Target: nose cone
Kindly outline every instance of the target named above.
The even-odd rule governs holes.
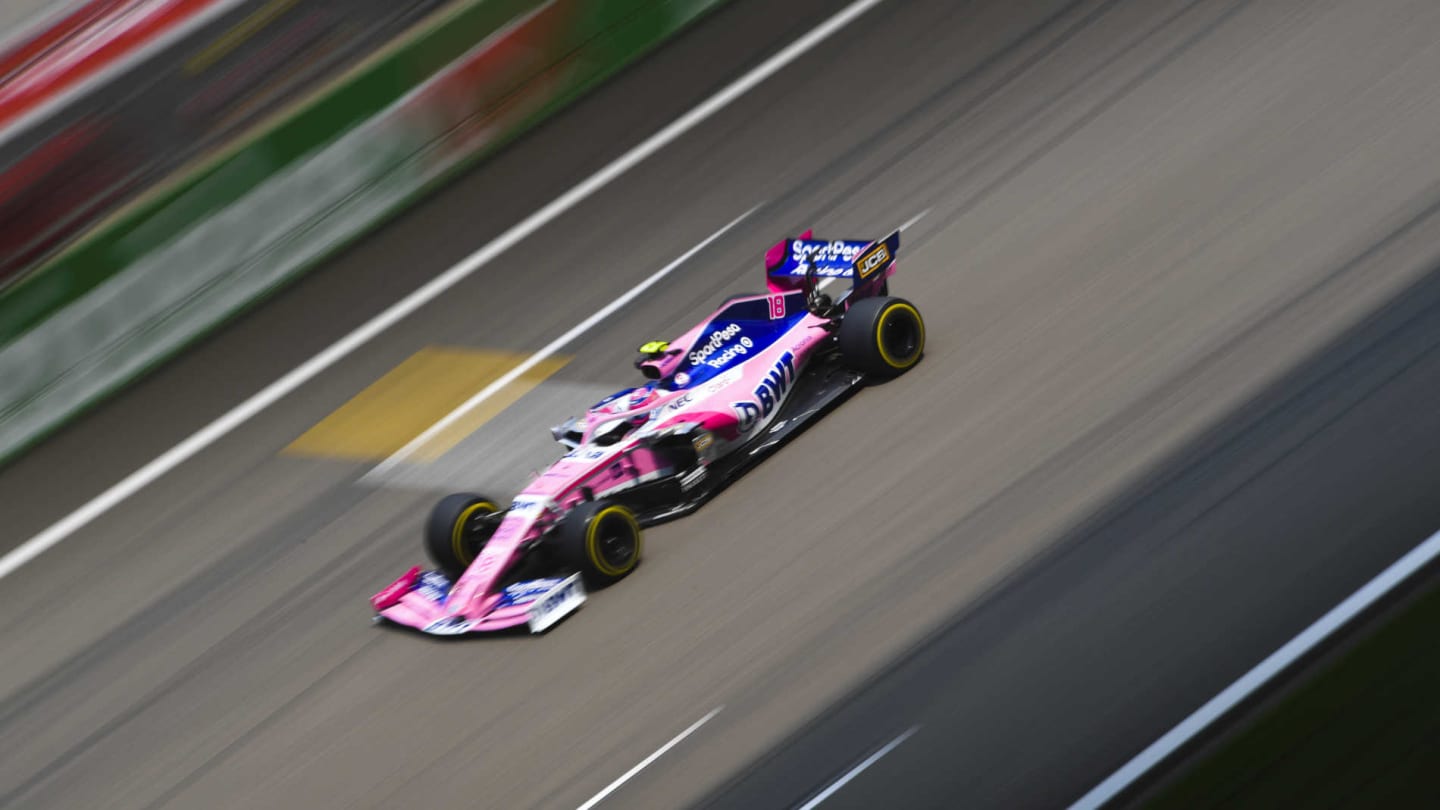
[[[454,617],[461,617],[474,620],[483,617],[492,609],[499,598],[498,594],[488,593],[484,583],[479,578],[470,576],[468,572],[455,585],[446,602],[447,615]]]
[[[446,602],[447,607],[452,614],[466,611],[477,596],[483,595],[485,588],[484,577],[477,576],[478,560],[476,560],[461,575],[454,583],[447,597]],[[480,555],[484,556],[484,549]]]

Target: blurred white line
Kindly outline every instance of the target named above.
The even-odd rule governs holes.
[[[907,230],[912,227],[929,214],[934,208],[927,208],[908,220],[900,226],[898,230],[903,231]]]
[[[812,810],[836,792],[846,784],[910,737],[920,729],[918,725],[911,728],[873,753],[804,804],[800,806],[799,810]]]
[[[1116,797],[1152,769],[1327,638],[1440,555],[1440,533],[1438,531],[1383,571],[1174,727],[1070,806],[1072,810],[1095,810]]]
[[[633,300],[656,283],[731,230],[761,207],[762,203],[751,208],[632,288],[609,304],[546,345],[505,374],[498,378],[436,422],[374,468],[370,474],[384,474],[408,458],[445,430],[485,401]]]
[[[579,810],[589,810],[598,804],[635,775],[682,741],[692,734],[721,711],[724,706],[720,706],[711,711],[635,766],[576,809]]]
[[[458,264],[438,276],[189,437],[0,558],[0,579],[10,574],[223,437],[451,288],[571,209],[792,62],[804,55],[883,0],[857,0],[635,147],[515,225]]]

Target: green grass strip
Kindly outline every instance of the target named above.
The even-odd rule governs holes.
[[[1217,750],[1191,766],[1148,802],[1149,808],[1305,808],[1440,807],[1440,642],[1440,588],[1435,588],[1377,629],[1341,658],[1325,667]]]

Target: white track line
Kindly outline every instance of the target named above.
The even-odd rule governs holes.
[[[928,208],[923,210],[902,224],[898,229],[902,232],[912,227],[928,215],[934,208]]]
[[[624,306],[734,228],[761,207],[762,203],[751,208],[635,286],[609,304],[546,345],[505,374],[491,383],[443,417],[375,467],[370,474],[383,474],[404,461],[446,429],[494,395]]]
[[[1095,810],[1125,791],[1144,775],[1327,638],[1440,555],[1440,532],[1437,532],[1383,571],[1150,745],[1113,774],[1071,805],[1071,810]]]
[[[919,730],[918,725],[909,729],[873,753],[808,801],[799,807],[798,810],[812,810],[865,770],[909,738]]]
[[[60,520],[0,558],[0,578],[4,578],[224,436],[466,278],[589,197],[848,25],[884,0],[857,0],[735,81],[466,258],[257,393]]]
[[[590,810],[642,770],[692,734],[719,713],[724,707],[719,706],[698,720],[679,734],[577,808],[577,810]]]

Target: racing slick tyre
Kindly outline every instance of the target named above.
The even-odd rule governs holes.
[[[439,501],[431,511],[426,525],[424,539],[427,554],[439,568],[453,578],[459,576],[474,560],[496,529],[502,509],[493,499],[472,493],[460,493],[447,496]]]
[[[588,587],[601,587],[614,583],[630,573],[639,563],[643,547],[642,535],[637,519],[631,510],[613,501],[597,500],[582,504],[570,512],[559,525],[554,545],[556,561],[566,568],[579,571]]]
[[[888,297],[863,298],[850,306],[840,326],[837,339],[842,359],[849,366],[859,371],[883,377],[892,377],[904,372],[916,364],[922,356],[925,343],[925,329],[923,319],[915,306],[904,299]]]

